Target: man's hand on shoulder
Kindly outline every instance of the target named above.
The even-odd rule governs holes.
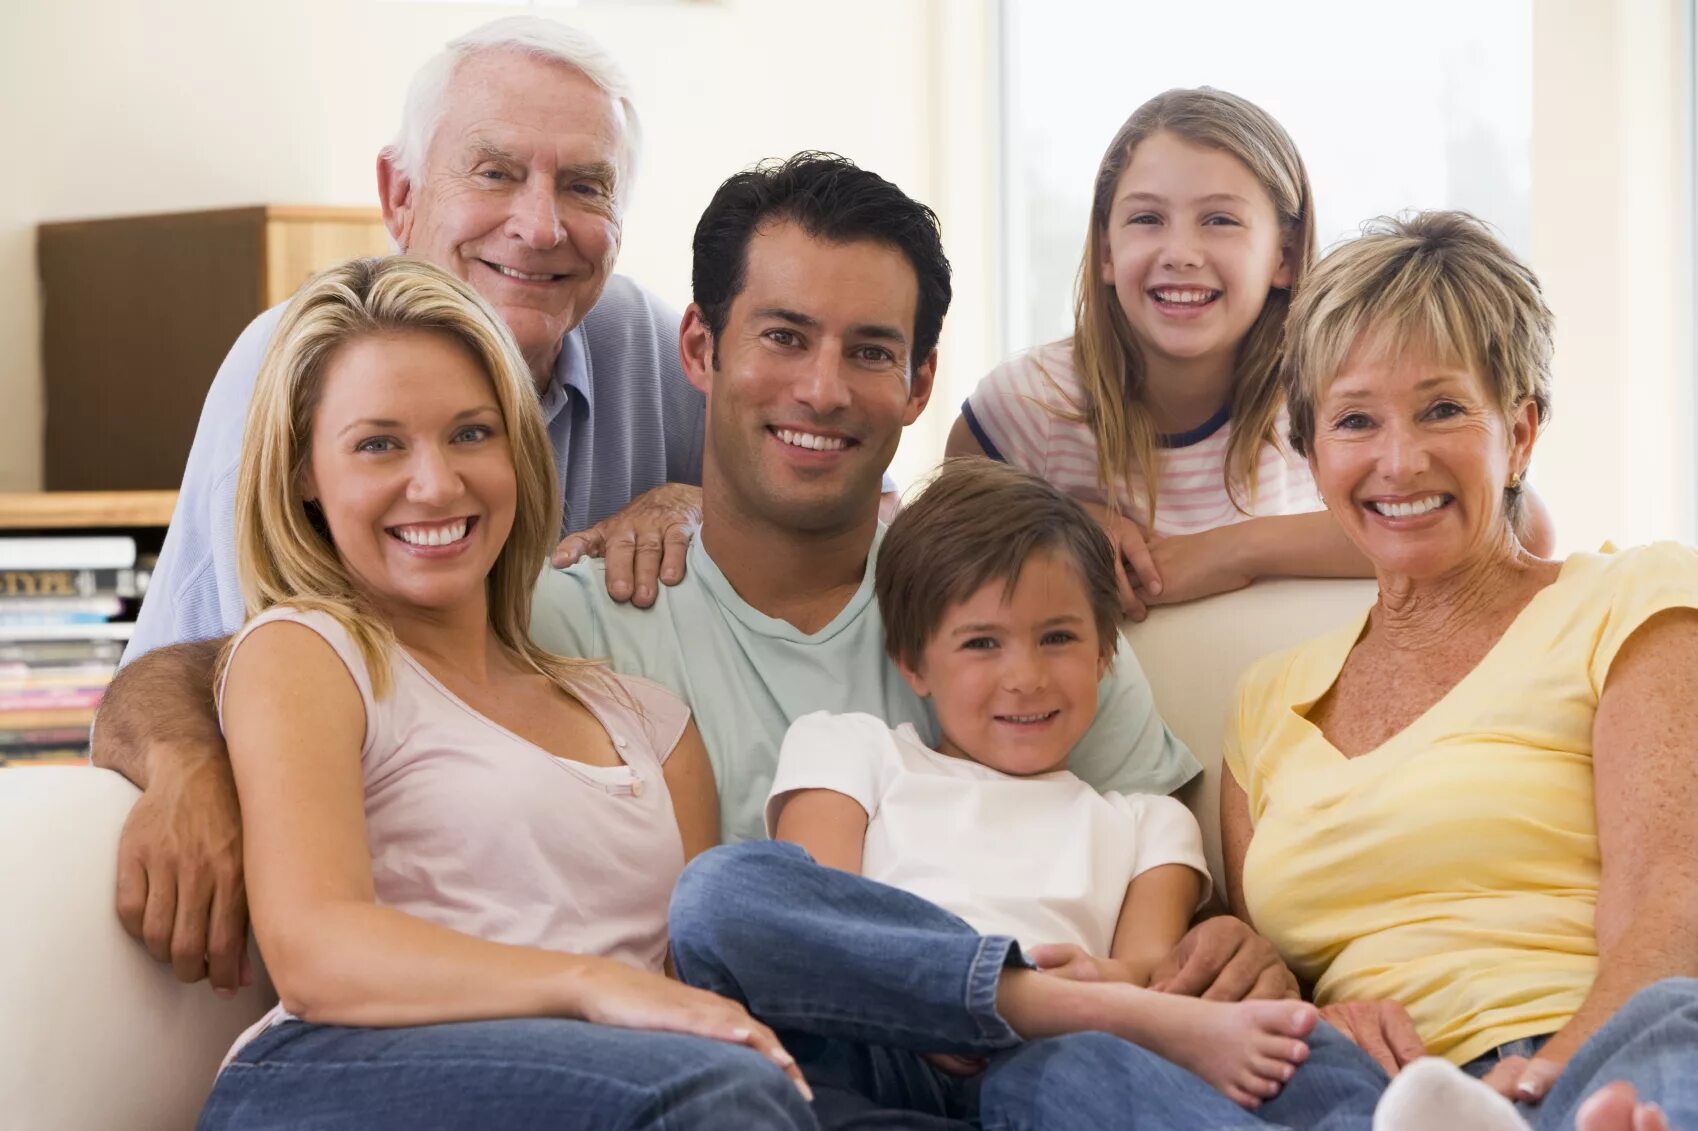
[[[1296,979],[1271,944],[1240,919],[1230,915],[1219,915],[1195,924],[1164,961],[1151,971],[1150,989],[1222,1001],[1236,1001],[1248,999],[1296,999],[1301,997]]]
[[[144,943],[153,958],[170,964],[178,980],[191,983],[209,977],[215,990],[226,997],[251,981],[246,955],[248,915],[242,867],[242,836],[239,806],[226,752],[220,741],[213,750],[176,750],[153,769],[148,786],[131,810],[120,836],[116,901],[119,918],[127,932]]]
[[[617,602],[629,601],[642,609],[652,606],[658,593],[658,582],[676,586],[684,577],[687,548],[701,517],[701,488],[684,484],[667,484],[641,494],[619,513],[562,541],[551,558],[555,568],[565,568],[583,557],[603,557],[606,561],[607,592]]]

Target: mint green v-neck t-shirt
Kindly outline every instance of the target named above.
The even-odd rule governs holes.
[[[607,594],[602,561],[583,561],[564,571],[545,570],[536,590],[531,625],[533,640],[556,654],[605,660],[618,673],[645,677],[673,691],[690,705],[714,770],[720,801],[722,837],[727,843],[764,837],[764,810],[785,732],[793,720],[814,711],[868,713],[894,727],[911,722],[924,742],[935,747],[940,735],[929,703],[914,694],[885,656],[882,621],[873,591],[873,567],[885,529],[879,527],[860,588],[829,625],[810,635],[756,610],[741,599],[696,538],[689,547],[686,578],[676,586],[661,586],[654,606],[646,610],[613,601]],[[1124,638],[1100,687],[1097,718],[1072,754],[1068,769],[1101,791],[1169,794],[1200,772],[1201,766],[1158,716],[1148,683]]]

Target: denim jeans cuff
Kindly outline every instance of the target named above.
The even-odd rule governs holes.
[[[1010,966],[1034,970],[1034,966],[1024,955],[1017,941],[1010,936],[988,935],[981,938],[969,972],[967,987],[967,1008],[985,1038],[999,1043],[1016,1044],[1021,1040],[997,1011],[996,1000],[1002,972]]]

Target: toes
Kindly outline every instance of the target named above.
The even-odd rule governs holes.
[[[1577,1131],[1643,1131],[1637,1125],[1640,1112],[1632,1086],[1623,1082],[1617,1082],[1606,1086],[1587,1098],[1576,1114],[1575,1123]]]
[[[1670,1131],[1666,1115],[1660,1107],[1653,1102],[1637,1105],[1633,1118],[1632,1131]]]
[[[1294,1064],[1273,1057],[1258,1057],[1252,1062],[1251,1069],[1258,1078],[1282,1084],[1290,1080],[1295,1070]]]

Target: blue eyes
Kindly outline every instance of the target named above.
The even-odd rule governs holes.
[[[1455,402],[1441,401],[1431,406],[1422,414],[1423,418],[1435,420],[1449,420],[1466,414],[1466,410]],[[1352,412],[1338,419],[1332,427],[1339,430],[1364,430],[1373,426],[1374,422],[1368,415],[1360,412]]]
[[[491,426],[483,424],[464,425],[454,431],[449,439],[452,444],[475,444],[495,436],[495,429]],[[359,441],[353,450],[358,453],[379,454],[386,454],[401,450],[403,446],[398,438],[391,436],[375,436]]]

